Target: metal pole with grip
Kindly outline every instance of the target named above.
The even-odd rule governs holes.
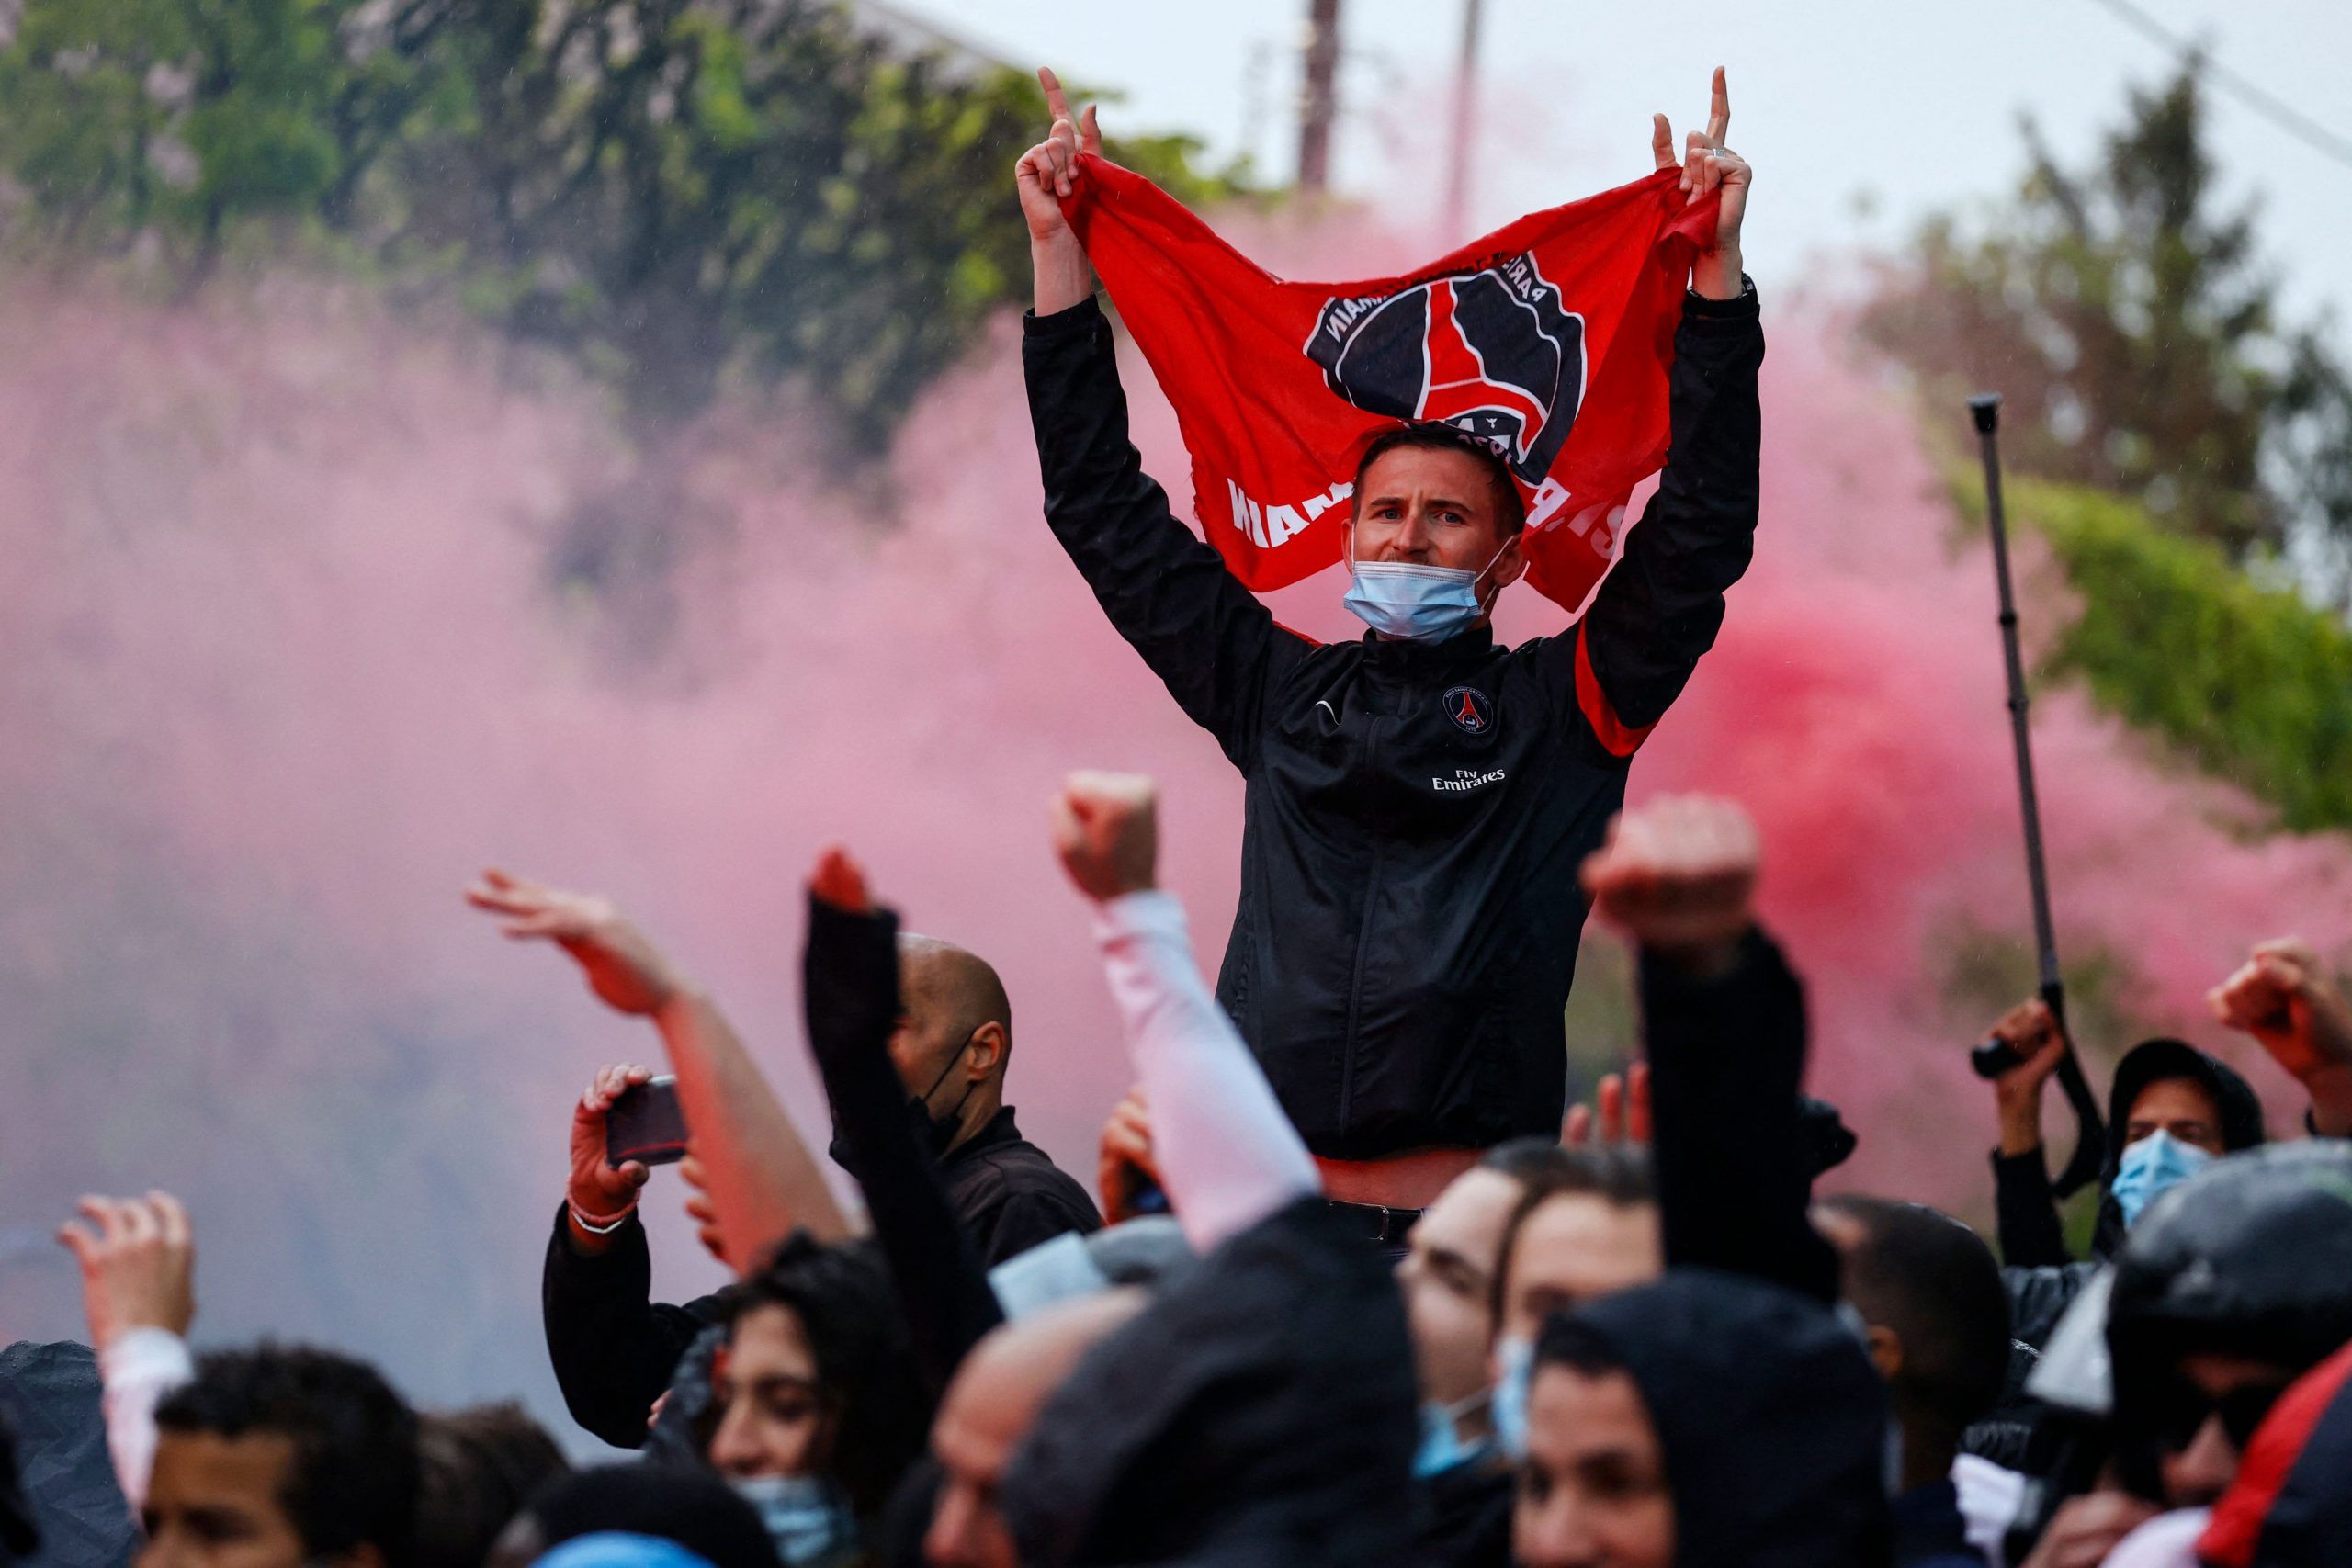
[[[1987,393],[1969,400],[1969,408],[1979,436],[2005,656],[2007,694],[2023,824],[2037,952],[2040,993],[2063,1037],[2065,1033],[2064,984],[2056,950],[2030,736],[2030,705],[2011,577],[1996,439],[2000,397]],[[2077,1141],[2071,1159],[2052,1184],[2059,1197],[2066,1197],[2096,1179],[2104,1161],[2106,1132],[2103,1115],[2069,1043],[2055,1073],[2078,1122]],[[1971,1062],[1978,1076],[1993,1079],[2020,1064],[2022,1057],[1997,1040],[1975,1047]]]

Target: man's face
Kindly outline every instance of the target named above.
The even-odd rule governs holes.
[[[1525,1216],[1514,1239],[1501,1325],[1502,1337],[1532,1340],[1550,1314],[1657,1279],[1664,1269],[1656,1207],[1648,1203],[1620,1205],[1589,1193],[1567,1193],[1546,1200]]]
[[[143,1516],[146,1542],[137,1559],[138,1568],[301,1568],[310,1553],[281,1500],[293,1472],[296,1452],[292,1439],[281,1434],[255,1431],[232,1438],[207,1432],[163,1431],[159,1436]]]
[[[2169,1419],[2159,1424],[2167,1429],[2159,1433],[2159,1468],[2168,1506],[2177,1509],[2210,1506],[2230,1486],[2242,1456],[2242,1440],[2295,1379],[2293,1369],[2250,1357],[2200,1351],[2183,1357],[2162,1402]]]
[[[1000,1506],[999,1489],[1004,1471],[1035,1414],[1035,1400],[1020,1390],[998,1386],[993,1368],[967,1368],[979,1376],[958,1377],[934,1422],[932,1445],[944,1476],[922,1549],[930,1568],[1017,1568],[1017,1552]]]
[[[920,949],[901,949],[899,968],[902,1014],[886,1049],[910,1098],[932,1094],[945,1106],[954,1104],[953,1084],[941,1085],[942,1077],[967,1040],[955,1034],[956,1021],[932,984],[933,962]]]
[[[1400,562],[1480,571],[1496,562],[1494,570],[1480,586],[1482,593],[1514,580],[1522,569],[1516,547],[1498,563],[1495,558],[1508,541],[1497,505],[1493,471],[1466,452],[1405,446],[1382,454],[1365,471],[1354,502],[1352,550],[1355,560]]]
[[[1524,1568],[1668,1568],[1675,1555],[1676,1533],[1671,1494],[1657,1434],[1633,1379],[1621,1370],[1592,1376],[1565,1366],[1539,1366],[1530,1390],[1528,1454],[1518,1471],[1513,1517],[1514,1561]]]
[[[736,1320],[729,1338],[714,1363],[713,1391],[722,1413],[707,1455],[713,1467],[729,1478],[800,1475],[813,1472],[822,1461],[831,1425],[821,1399],[815,1358],[797,1313],[773,1303],[750,1309]]]
[[[1490,1169],[1473,1168],[1447,1186],[1411,1230],[1407,1255],[1396,1266],[1396,1276],[1405,1297],[1424,1398],[1447,1406],[1457,1404],[1488,1385],[1492,1277],[1507,1220],[1524,1190],[1518,1181]]]
[[[2127,1118],[2126,1145],[2135,1144],[2159,1129],[2217,1157],[2228,1153],[2222,1140],[2219,1107],[2201,1086],[2189,1078],[2165,1078],[2147,1085],[2134,1100]]]

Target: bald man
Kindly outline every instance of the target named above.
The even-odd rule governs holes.
[[[1047,1400],[1090,1350],[1140,1312],[1149,1298],[1139,1289],[1119,1288],[1059,1304],[994,1331],[976,1347],[956,1373],[934,1422],[932,1447],[942,1475],[922,1551],[930,1568],[1017,1568],[1018,1557],[999,1501],[1000,1485],[1012,1457],[1029,1433]]]
[[[904,1014],[888,1046],[899,1077],[925,1118],[949,1200],[985,1262],[990,1267],[1065,1232],[1099,1229],[1101,1217],[1084,1188],[1020,1134],[1012,1108],[1004,1102],[1004,1082],[1012,1043],[1011,1004],[993,966],[967,950],[932,936],[899,936],[900,986]]]

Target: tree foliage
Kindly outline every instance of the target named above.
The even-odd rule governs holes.
[[[854,7],[809,0],[27,0],[15,38],[0,54],[0,163],[24,194],[13,228],[67,253],[161,248],[166,265],[201,277],[246,235],[259,254],[303,243],[416,279],[451,279],[474,306],[516,334],[560,347],[607,376],[640,421],[669,422],[700,409],[729,378],[804,384],[845,432],[880,441],[925,381],[953,361],[1026,276],[1025,237],[1009,190],[1011,164],[1046,121],[1041,93],[1027,77],[984,62],[897,45],[860,27]],[[1193,200],[1240,191],[1239,175],[1199,175],[1185,140],[1158,137],[1112,150]]]
[[[1864,317],[1864,333],[1928,379],[1939,395],[1997,389],[2007,401],[2004,445],[2019,470],[2132,496],[2173,531],[2211,542],[2237,561],[2291,554],[2324,594],[2344,593],[2343,545],[2352,535],[2352,385],[2314,331],[2281,322],[2273,280],[2257,257],[2251,209],[2221,210],[2195,65],[2158,91],[2133,91],[2126,118],[2087,168],[2063,168],[2029,123],[2030,171],[2010,206],[1973,227],[1948,214],[1930,220],[1919,236],[1916,263],[1893,277]]]
[[[2004,486],[2011,519],[2048,541],[2082,605],[2052,647],[2041,673],[2081,678],[2101,707],[2173,744],[2201,770],[2277,807],[2283,826],[2296,831],[2352,828],[2352,629],[2293,592],[2262,587],[2233,569],[2211,542],[2186,538],[2155,524],[2137,503],[2086,487],[2014,478]],[[1973,470],[1956,469],[1952,488],[1963,509],[1982,516],[1982,484]]]

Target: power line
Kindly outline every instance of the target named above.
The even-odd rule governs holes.
[[[2198,62],[2202,73],[2245,105],[2305,142],[2318,152],[2352,169],[2352,141],[2317,122],[2258,85],[2219,62],[2194,42],[2171,30],[2130,0],[2093,0],[2098,5],[2162,47]]]

